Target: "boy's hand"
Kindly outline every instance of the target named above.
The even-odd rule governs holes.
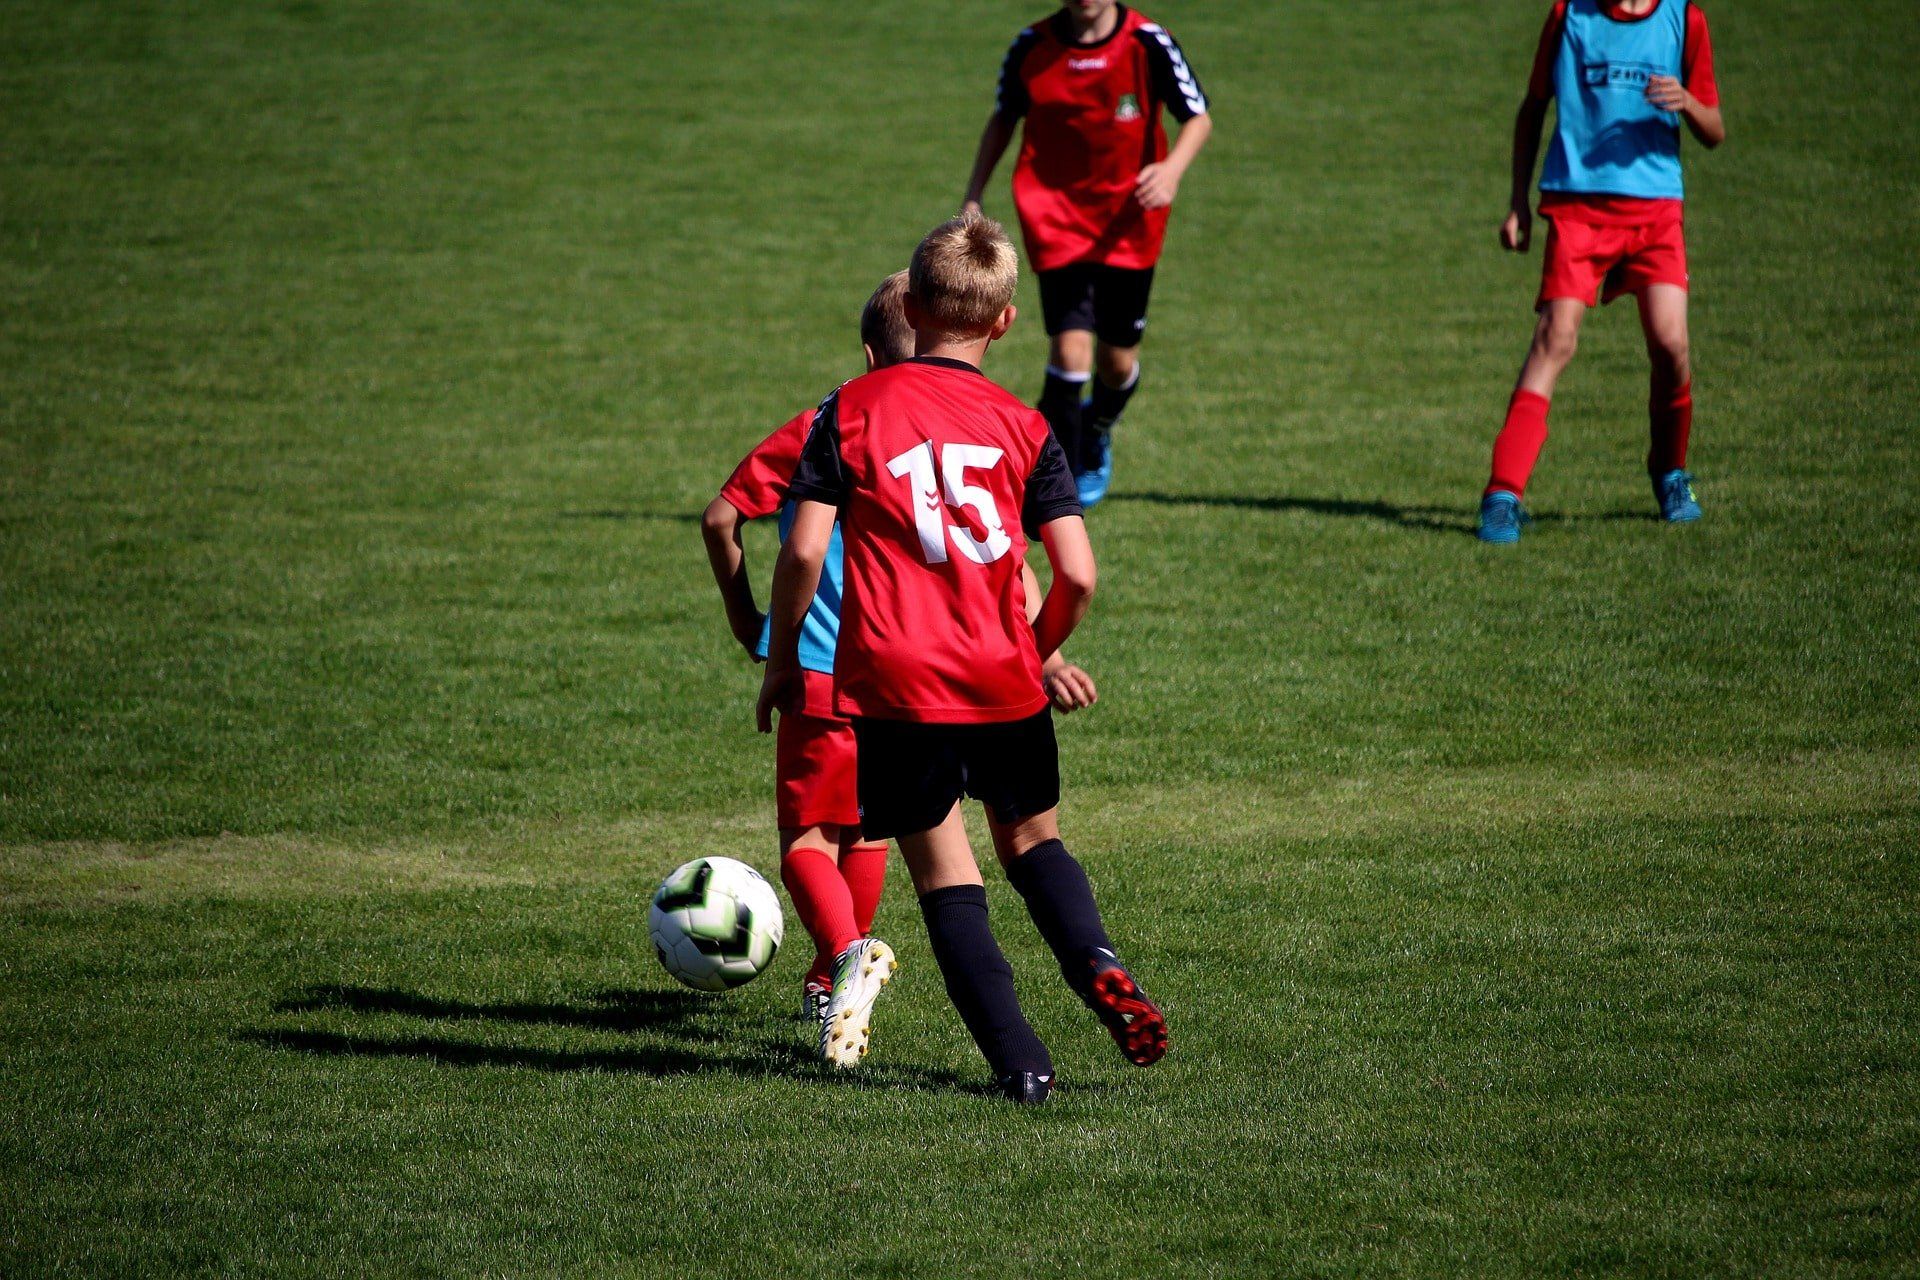
[[[1152,210],[1171,206],[1177,194],[1183,172],[1176,167],[1165,161],[1144,166],[1137,176],[1135,197],[1143,209]]]
[[[730,626],[735,639],[745,650],[750,658],[757,662],[762,661],[756,651],[766,620],[766,614],[755,611],[750,618],[744,617],[730,621]]]
[[[1066,661],[1057,652],[1044,664],[1042,672],[1043,686],[1055,710],[1065,715],[1092,705],[1098,700],[1097,689],[1091,677],[1082,669]]]
[[[1691,95],[1678,79],[1670,76],[1654,75],[1649,77],[1645,93],[1646,100],[1661,110],[1676,113],[1684,112],[1690,104]]]
[[[1507,250],[1518,253],[1526,253],[1530,247],[1532,215],[1529,202],[1523,201],[1514,204],[1502,225],[1500,235],[1502,246]]]
[[[779,709],[783,714],[790,712],[799,705],[803,694],[802,676],[797,666],[774,665],[770,662],[766,669],[756,708],[756,723],[759,733],[771,733],[774,725],[773,712]]]

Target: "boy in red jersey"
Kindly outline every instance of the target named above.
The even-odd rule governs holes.
[[[1068,454],[1085,507],[1105,497],[1112,475],[1111,433],[1139,381],[1138,349],[1169,213],[1184,174],[1211,134],[1208,100],[1170,32],[1114,0],[1073,0],[1056,14],[1019,32],[1003,61],[996,104],[981,137],[961,212],[979,212],[983,191],[1023,116],[1026,122],[1012,185],[1031,267],[1037,273],[1051,349],[1040,406]],[[1170,152],[1160,116],[1164,107],[1182,126]]]
[[[1629,292],[1635,295],[1651,365],[1649,474],[1662,516],[1673,523],[1701,518],[1686,460],[1692,415],[1680,122],[1710,150],[1726,138],[1705,14],[1688,0],[1557,0],[1540,39],[1527,95],[1517,114],[1513,150],[1511,207],[1500,232],[1504,248],[1525,253],[1532,239],[1529,188],[1549,103],[1557,100],[1556,125],[1541,182],[1540,213],[1550,224],[1534,337],[1494,448],[1491,475],[1482,497],[1478,537],[1493,544],[1517,542],[1526,519],[1520,500],[1546,436],[1549,405],[1558,378],[1572,358],[1587,308]]]
[[[1042,1102],[1052,1088],[1052,1059],[1019,1010],[1008,965],[989,928],[984,890],[958,804],[968,794],[985,802],[996,851],[1073,989],[1095,1010],[1131,1061],[1149,1065],[1166,1051],[1166,1022],[1114,954],[1084,872],[1058,838],[1058,754],[1039,671],[1084,615],[1094,587],[1095,566],[1067,462],[1044,418],[986,379],[977,364],[1013,322],[1017,257],[998,224],[976,216],[950,220],[924,238],[911,261],[907,313],[917,335],[915,358],[848,383],[822,403],[788,493],[800,503],[775,571],[772,607],[773,641],[757,714],[760,728],[800,696],[799,634],[837,516],[845,539],[845,593],[836,669],[836,703],[855,723],[862,827],[866,837],[899,839],[948,992],[1008,1097]],[[855,1061],[867,1050],[867,1016],[883,973],[856,972],[835,981],[822,1048],[832,1061]],[[1023,581],[1024,535],[1040,537],[1053,568],[1052,586],[1030,624]]]
[[[832,675],[839,616],[841,573],[837,540],[830,549],[830,564],[804,624],[800,652],[804,689],[801,705],[780,717],[776,762],[776,810],[781,856],[781,877],[801,921],[816,945],[815,957],[803,981],[803,1014],[817,1023],[826,1006],[838,960],[869,937],[885,879],[887,842],[861,840],[855,782],[856,747],[850,723],[833,708]],[[703,515],[701,529],[733,634],[751,658],[765,658],[769,640],[766,618],[757,611],[747,574],[742,534],[747,521],[780,513],[784,530],[794,511],[786,492],[815,413],[809,408],[779,428],[743,459]],[[907,272],[901,270],[882,282],[862,309],[859,329],[868,373],[912,357],[914,338],[903,311]],[[1063,714],[1093,704],[1098,692],[1087,674],[1055,653],[1043,674],[1052,705]],[[1024,570],[1035,605],[1039,597],[1029,570]]]

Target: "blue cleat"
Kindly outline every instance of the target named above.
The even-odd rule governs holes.
[[[1111,428],[1103,430],[1096,427],[1089,429],[1090,439],[1089,451],[1097,461],[1088,470],[1076,472],[1075,477],[1079,498],[1083,508],[1091,509],[1106,497],[1110,487],[1113,470],[1113,460]]]
[[[1704,513],[1693,492],[1692,476],[1686,470],[1673,470],[1653,479],[1653,489],[1663,517],[1668,523],[1685,523],[1699,520]]]
[[[1484,495],[1480,507],[1477,537],[1484,542],[1498,544],[1515,544],[1520,538],[1523,526],[1528,520],[1517,495],[1502,489]]]

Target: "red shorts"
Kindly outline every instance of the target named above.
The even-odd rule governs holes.
[[[1646,221],[1631,225],[1605,225],[1543,211],[1542,215],[1549,223],[1542,282],[1535,309],[1553,299],[1573,297],[1592,307],[1598,300],[1609,303],[1623,294],[1636,294],[1652,284],[1672,284],[1686,290],[1689,282],[1682,216],[1677,206]]]
[[[833,711],[833,678],[827,674],[804,671],[805,691],[802,710],[779,716],[776,744],[776,807],[778,827],[785,829],[827,825],[856,827],[860,821],[857,794],[857,752],[851,722]]]

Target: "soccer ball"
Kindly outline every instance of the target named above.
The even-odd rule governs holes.
[[[768,881],[750,866],[728,857],[707,857],[688,862],[669,875],[652,898],[648,929],[663,968],[678,981],[696,990],[715,992],[737,987],[753,979],[771,963],[783,938],[784,922],[777,895]]]

